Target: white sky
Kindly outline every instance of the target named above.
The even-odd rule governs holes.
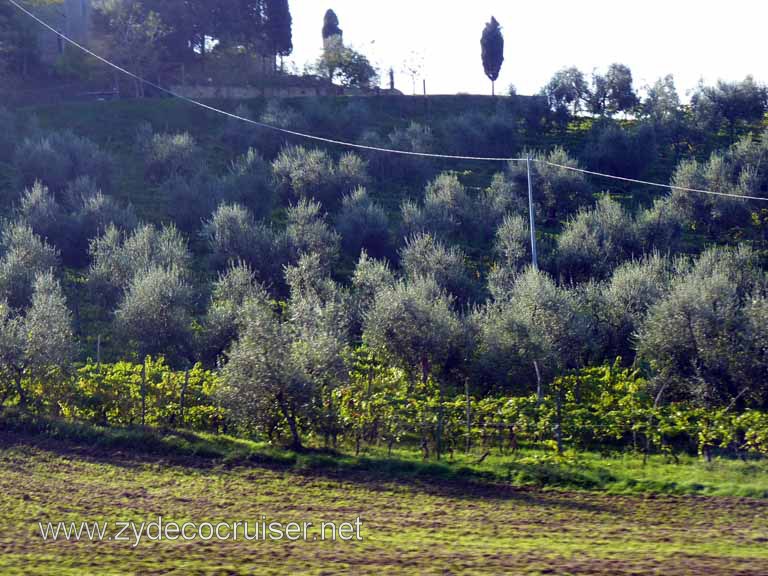
[[[490,93],[490,82],[483,73],[479,42],[484,24],[494,15],[502,26],[505,38],[505,62],[496,88],[500,93],[513,83],[520,94],[536,94],[558,68],[575,65],[588,75],[594,68],[603,69],[615,61],[631,67],[637,89],[671,72],[682,98],[702,78],[710,84],[718,79],[739,80],[751,73],[760,83],[768,81],[766,52],[768,4],[765,0],[730,0],[722,3],[703,0],[650,0],[628,2],[624,0],[530,0],[526,2],[507,0],[290,0],[293,22],[294,60],[301,70],[305,62],[316,61],[322,48],[321,31],[325,10],[332,7],[338,15],[346,43],[364,53],[381,70],[383,83],[387,83],[387,71],[392,65],[398,73],[395,86],[408,94],[413,90],[410,75],[400,72],[411,51],[421,52],[429,94]]]

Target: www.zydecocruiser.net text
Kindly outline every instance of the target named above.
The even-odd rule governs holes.
[[[350,522],[283,522],[270,520],[264,515],[260,519],[229,522],[183,522],[167,521],[160,517],[147,522],[124,521],[38,522],[38,534],[45,541],[83,541],[100,542],[104,541],[123,542],[135,547],[146,541],[243,541],[258,542],[281,541],[304,541],[308,542],[325,541],[362,541],[362,521],[359,516]]]

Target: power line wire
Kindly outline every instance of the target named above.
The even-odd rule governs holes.
[[[567,170],[620,181],[673,190],[734,198],[743,200],[768,201],[768,198],[725,193],[721,192],[683,187],[616,176],[553,163],[546,160],[531,158],[515,158],[468,156],[439,154],[401,150],[372,146],[332,139],[279,127],[250,119],[203,103],[194,99],[174,92],[148,80],[112,62],[87,48],[50,25],[14,0],[8,0],[9,3],[47,29],[77,48],[116,70],[136,80],[173,97],[203,109],[262,128],[302,138],[339,146],[377,152],[436,159],[487,162],[536,162]]]
[[[538,160],[545,164],[554,167],[575,172],[578,172],[590,175],[644,185],[683,191],[685,192],[706,194],[746,200],[768,201],[768,198],[727,193],[708,190],[697,189],[645,181],[602,173],[559,164],[544,160]]]

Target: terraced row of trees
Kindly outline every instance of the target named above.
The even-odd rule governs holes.
[[[178,423],[185,370],[197,370],[187,401],[195,427],[230,427],[301,445],[309,439],[422,443],[425,452],[441,453],[467,438],[476,443],[500,428],[523,439],[663,446],[655,431],[684,405],[693,427],[680,433],[698,448],[731,443],[758,445],[768,401],[766,222],[759,202],[675,191],[638,205],[599,187],[579,173],[534,162],[535,208],[539,225],[540,269],[530,268],[526,171],[515,162],[495,173],[440,171],[440,167],[415,158],[341,153],[286,144],[275,137],[258,138],[234,125],[222,126],[224,142],[241,151],[223,172],[214,168],[209,151],[188,133],[166,133],[141,124],[120,162],[92,141],[69,132],[49,132],[5,113],[4,154],[11,159],[0,254],[0,361],[2,400],[36,410],[109,423]],[[682,160],[671,178],[675,185],[768,198],[768,138],[750,135],[703,161]],[[127,161],[163,213],[150,224],[113,194],[128,176]],[[405,149],[424,150],[435,136],[427,128],[413,124],[364,138]],[[172,390],[147,408],[147,397],[166,377],[138,377],[145,357],[166,358]],[[611,390],[589,375],[590,366],[613,366],[617,358],[622,390]],[[719,413],[734,433],[703,440],[697,434]],[[537,156],[573,168],[579,163],[561,148]],[[264,113],[299,124],[288,109],[273,104]],[[589,433],[589,424],[614,421],[613,433]],[[607,416],[606,407],[625,402],[632,415]],[[112,362],[132,362],[113,376]],[[459,425],[468,401],[471,422]],[[391,194],[398,186],[409,186],[410,194]],[[423,193],[407,183],[427,181]]]

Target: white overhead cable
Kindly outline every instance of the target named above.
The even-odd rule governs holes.
[[[639,180],[601,173],[558,164],[541,159],[468,156],[438,154],[408,151],[372,146],[332,139],[282,128],[247,118],[204,103],[172,91],[148,80],[118,65],[90,50],[53,27],[14,0],[8,0],[13,6],[62,39],[77,48],[116,70],[138,81],[173,97],[203,109],[262,128],[302,138],[339,146],[370,151],[425,158],[485,162],[536,162],[563,169],[606,178],[638,184],[687,192],[729,197],[744,200],[768,201],[768,198],[724,193],[708,190],[701,190]]]
[[[554,167],[575,172],[622,181],[644,185],[682,191],[685,192],[705,194],[727,197],[744,200],[768,201],[768,198],[728,193],[683,187],[673,185],[658,183],[623,177],[582,169],[575,167],[558,164],[543,160],[538,160],[545,164]]]

